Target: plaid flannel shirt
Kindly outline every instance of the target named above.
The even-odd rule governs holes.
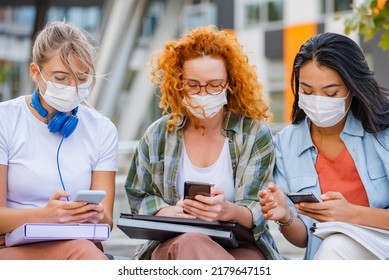
[[[252,213],[254,226],[252,230],[257,245],[267,259],[281,259],[272,236],[269,230],[267,222],[262,215],[257,194],[259,189],[266,188],[267,184],[271,179],[275,161],[274,148],[271,131],[265,124],[256,123],[251,119],[234,115],[228,111],[224,119],[222,132],[229,140],[229,147],[231,159],[235,190],[234,202],[248,208]],[[183,139],[182,134],[186,120],[184,116],[182,121],[171,133],[167,133],[166,124],[170,117],[166,115],[155,122],[149,127],[141,139],[133,157],[125,184],[125,188],[132,213],[148,215],[153,215],[164,207],[176,204],[179,200],[176,185],[179,163],[182,155]],[[141,248],[136,257],[142,259],[150,258],[152,250],[160,243],[156,241],[149,241]]]

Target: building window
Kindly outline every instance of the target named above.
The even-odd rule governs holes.
[[[256,26],[269,23],[269,22],[282,21],[283,19],[283,0],[257,0],[255,1],[251,0],[247,0],[244,4],[243,12],[244,22],[244,27],[249,27]]]
[[[19,6],[15,7],[11,6],[1,6],[0,9],[0,102],[11,99],[28,90],[26,90],[31,84],[31,79],[28,72],[29,62],[31,51],[31,40],[36,13],[34,6]]]
[[[338,12],[351,10],[352,8],[353,0],[334,0],[334,12]]]
[[[217,25],[217,7],[215,1],[203,0],[198,0],[189,5],[185,5],[183,11],[182,15],[180,15],[180,20],[181,24],[179,26],[179,34],[185,33],[188,29],[204,25]]]
[[[283,61],[282,59],[271,59],[267,61],[269,77],[268,78],[268,89],[270,101],[270,111],[274,114],[274,123],[282,123],[284,120],[284,97],[285,79]]]
[[[100,26],[102,14],[102,8],[97,6],[83,7],[63,7],[53,6],[49,8],[47,15],[47,21],[50,22],[54,20],[57,20],[61,21],[65,19],[69,22],[81,27],[90,33],[94,36],[100,36]]]
[[[259,4],[247,4],[249,5],[245,6],[245,25],[248,26],[254,25],[258,24],[261,20],[261,8]]]
[[[141,27],[141,40],[146,42],[152,39],[157,28],[159,22],[165,11],[165,3],[161,1],[151,1],[148,5],[143,19],[143,23]]]
[[[352,8],[353,0],[321,0],[320,3],[321,14],[325,14],[329,13],[331,14],[333,13],[345,11],[352,10]]]
[[[277,0],[273,1],[270,1],[268,4],[268,21],[270,22],[277,21],[281,21],[283,18],[283,1],[281,0]]]

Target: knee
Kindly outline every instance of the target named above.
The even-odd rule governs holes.
[[[175,238],[173,243],[172,244],[171,249],[175,250],[179,250],[183,247],[186,251],[188,249],[188,245],[191,244],[196,244],[196,247],[200,247],[204,245],[205,244],[210,243],[208,242],[213,240],[208,236],[200,233],[191,232],[189,233],[185,233],[180,235]]]
[[[91,260],[98,259],[107,259],[107,258],[101,249],[97,247],[94,243],[88,240],[70,240],[66,242],[65,248],[67,257],[65,258],[70,259],[87,259]]]
[[[175,239],[180,242],[177,243],[189,244],[187,242],[200,242],[209,240],[213,240],[207,235],[205,235],[201,233],[192,232],[188,232],[180,235]],[[199,243],[195,243],[197,244]]]
[[[66,241],[67,245],[70,247],[82,249],[84,249],[92,248],[96,247],[94,243],[92,241],[88,240],[68,240],[70,241]]]
[[[182,234],[175,238],[171,244],[170,242],[170,246],[167,246],[166,254],[168,259],[200,259],[209,258],[212,251],[218,251],[212,249],[216,246],[214,245],[218,246],[209,236],[199,233],[192,233],[188,233]]]
[[[340,259],[353,259],[353,256],[356,252],[356,246],[355,241],[348,236],[343,234],[332,234],[323,240],[317,253],[316,254],[315,259],[333,260]]]

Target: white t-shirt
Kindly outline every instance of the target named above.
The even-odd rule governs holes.
[[[58,133],[51,133],[46,124],[37,119],[28,108],[24,95],[11,100],[0,103],[0,164],[8,165],[7,200],[7,206],[11,208],[23,208],[44,207],[54,192],[62,189],[62,187],[57,166],[57,152],[62,136]],[[75,130],[69,137],[65,138],[59,151],[58,159],[60,170],[66,191],[74,195],[78,190],[89,189],[91,184],[91,171],[117,171],[118,143],[118,137],[116,128],[110,120],[95,110],[80,104],[77,115],[79,121]]]
[[[177,186],[180,199],[183,195],[184,189],[184,181],[195,181],[199,182],[210,183],[223,189],[224,193],[225,199],[231,202],[234,202],[234,182],[232,170],[232,164],[229,149],[228,142],[228,138],[226,138],[221,152],[217,161],[210,166],[205,168],[201,168],[193,165],[188,156],[186,152],[185,143],[183,147],[182,155],[180,161],[180,167],[178,173]]]

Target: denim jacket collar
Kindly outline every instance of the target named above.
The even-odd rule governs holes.
[[[301,124],[299,125],[300,129],[299,130],[299,139],[301,140],[298,149],[298,155],[301,156],[301,154],[307,150],[315,146],[314,145],[314,144],[311,137],[310,130],[311,121],[306,117],[305,118]]]
[[[342,134],[345,133],[350,135],[357,136],[361,137],[364,136],[365,131],[362,125],[362,121],[361,123],[354,115],[350,109],[345,125],[345,126],[342,132]]]
[[[310,130],[311,121],[310,121],[306,116],[304,120],[300,125],[300,132],[299,139],[301,139],[301,141],[299,147],[299,157],[303,152],[315,146],[314,145],[311,135]],[[361,122],[357,120],[351,110],[350,110],[347,116],[346,122],[342,132],[341,135],[346,134],[362,137],[363,136],[365,132],[364,130]]]

